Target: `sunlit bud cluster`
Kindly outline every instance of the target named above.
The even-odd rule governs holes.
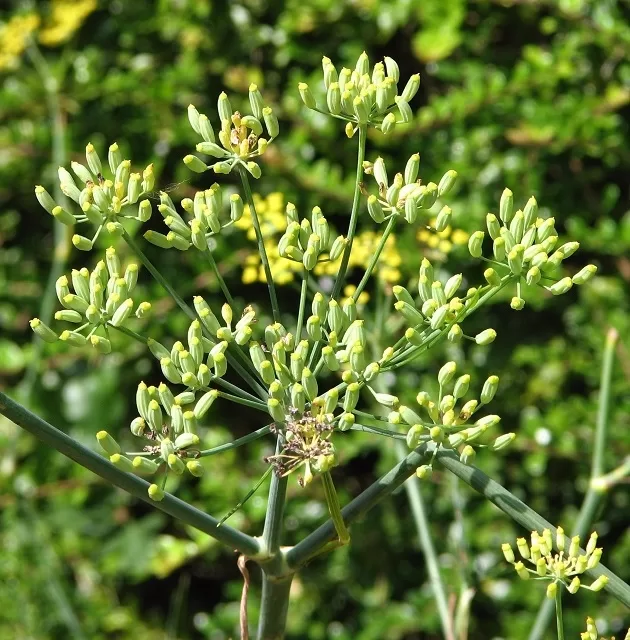
[[[341,236],[335,236],[332,232],[325,217],[318,206],[313,208],[310,220],[306,218],[300,220],[296,209],[292,203],[288,203],[286,209],[287,228],[278,243],[278,254],[282,257],[303,264],[304,268],[309,271],[313,270],[318,263],[337,260],[341,255],[346,245],[345,237]]]
[[[81,235],[75,234],[72,239],[74,246],[81,250],[91,250],[96,239],[103,229],[115,235],[122,233],[121,220],[126,218],[145,222],[151,217],[151,202],[142,197],[153,190],[154,184],[153,164],[148,165],[142,174],[132,172],[130,160],[124,160],[117,144],[112,144],[109,149],[108,160],[109,169],[104,168],[94,147],[90,142],[86,148],[86,166],[77,162],[71,162],[72,173],[63,167],[59,167],[58,174],[61,191],[78,205],[80,212],[74,213],[57,204],[43,186],[36,186],[35,193],[38,201],[55,219],[68,226],[89,222],[98,228],[94,234]]]
[[[467,293],[461,297],[456,295],[461,287],[463,280],[462,274],[455,274],[443,282],[436,278],[432,264],[428,259],[424,258],[420,266],[418,284],[418,296],[414,297],[406,288],[398,285],[392,287],[395,299],[394,309],[403,316],[408,327],[405,333],[405,339],[413,346],[422,346],[436,330],[447,332],[447,338],[454,343],[466,338],[482,346],[492,343],[497,335],[494,329],[489,328],[474,336],[465,336],[459,324],[475,306],[479,299],[478,289],[469,289]]]
[[[151,305],[147,302],[143,302],[136,306],[131,296],[137,282],[138,274],[138,266],[132,263],[123,268],[114,247],[107,248],[105,261],[100,260],[91,272],[86,268],[72,271],[70,279],[65,275],[58,278],[55,285],[57,297],[63,308],[55,313],[55,320],[69,324],[72,328],[56,332],[37,318],[31,319],[30,324],[33,331],[46,342],[55,342],[59,340],[73,346],[84,346],[89,343],[100,353],[109,353],[111,349],[108,327],[120,328],[133,316],[141,318],[150,310]]]
[[[564,586],[569,593],[575,594],[580,588],[598,592],[607,584],[608,578],[602,574],[588,586],[583,584],[579,576],[599,565],[603,549],[597,546],[598,535],[595,531],[590,535],[584,554],[580,548],[580,537],[567,538],[562,527],[557,527],[555,538],[550,530],[546,529],[540,534],[536,531],[531,532],[530,545],[525,538],[517,538],[516,545],[519,557],[518,561],[510,543],[503,543],[502,548],[505,559],[513,565],[519,577],[526,580],[531,577],[551,581],[547,593],[548,597],[554,597],[559,585]]]
[[[170,350],[157,341],[149,339],[147,344],[151,352],[159,360],[163,376],[171,383],[184,385],[193,390],[205,389],[212,380],[223,377],[226,373],[228,365],[226,351],[231,341],[241,346],[246,345],[251,338],[252,332],[251,326],[255,323],[255,312],[250,306],[234,325],[232,309],[228,304],[224,304],[221,310],[221,320],[219,320],[202,297],[196,296],[194,300],[194,306],[199,318],[192,321],[189,327],[186,344],[181,341],[176,341]]]
[[[221,187],[216,183],[206,190],[195,192],[194,199],[186,198],[181,202],[181,207],[186,213],[185,217],[181,216],[167,193],[160,192],[160,203],[157,208],[169,230],[166,235],[152,230],[147,231],[144,235],[145,239],[153,244],[162,248],[173,248],[184,251],[193,246],[202,251],[208,250],[208,242],[211,237],[220,233],[222,229],[230,227],[242,217],[244,209],[244,204],[239,194],[232,194],[228,199],[224,199]]]
[[[457,173],[453,170],[448,171],[442,178],[439,184],[431,182],[424,186],[418,178],[419,166],[419,154],[414,154],[409,159],[403,173],[397,173],[390,182],[383,158],[378,157],[374,163],[368,162],[363,163],[365,174],[373,176],[377,184],[378,194],[369,195],[367,201],[368,212],[375,222],[380,224],[394,216],[404,217],[407,222],[413,224],[421,213],[429,211],[440,197],[446,195],[452,188],[457,178]],[[440,232],[445,230],[451,222],[452,212],[449,206],[443,206],[435,220],[436,231]]]
[[[598,629],[595,620],[589,616],[586,620],[586,631],[581,633],[580,638],[582,640],[615,640],[615,636],[611,636],[609,639],[599,636]],[[630,640],[630,626],[627,632],[625,636],[624,635],[624,640]]]
[[[419,392],[416,397],[416,402],[420,409],[403,405],[392,404],[393,411],[389,415],[390,422],[409,425],[407,436],[407,444],[413,450],[422,443],[431,441],[437,445],[435,451],[440,447],[451,448],[459,452],[461,461],[467,464],[472,462],[476,453],[475,448],[485,448],[495,451],[505,448],[516,438],[514,433],[502,434],[486,445],[478,442],[489,430],[500,422],[499,415],[487,415],[471,423],[471,419],[480,408],[492,401],[498,388],[499,380],[497,376],[490,376],[485,382],[478,399],[464,399],[469,394],[470,374],[457,375],[457,365],[453,361],[445,363],[438,373],[438,392],[436,396],[426,391]]]
[[[325,56],[322,60],[323,77],[326,96],[318,102],[307,83],[299,83],[298,89],[304,104],[310,109],[329,114],[348,123],[346,127],[346,133],[350,138],[360,125],[369,125],[379,129],[384,133],[389,133],[397,124],[408,123],[412,121],[412,112],[409,103],[417,92],[420,85],[420,74],[413,74],[400,92],[398,86],[400,73],[397,63],[391,58],[385,57],[383,62],[375,63],[371,70],[368,55],[364,51],[359,57],[354,69],[343,68],[338,72],[331,60]]]
[[[183,162],[194,172],[201,173],[211,168],[218,174],[226,174],[239,166],[244,168],[256,179],[260,177],[262,171],[254,158],[263,154],[269,144],[279,133],[278,120],[272,108],[265,105],[257,85],[251,84],[249,88],[249,99],[252,115],[243,115],[237,111],[233,111],[228,97],[223,91],[218,98],[218,111],[220,122],[220,128],[216,136],[213,128],[207,116],[200,112],[191,104],[188,108],[188,117],[192,128],[204,140],[195,146],[198,152],[217,160],[209,165],[196,156],[187,154]]]
[[[491,287],[500,287],[509,281],[517,281],[517,292],[511,301],[511,307],[515,310],[521,310],[526,303],[521,294],[522,284],[541,286],[553,295],[560,295],[569,291],[574,284],[582,285],[595,275],[597,268],[593,265],[587,265],[572,277],[558,278],[558,272],[562,262],[574,254],[579,248],[579,242],[566,242],[558,247],[558,235],[553,217],[545,219],[538,217],[538,206],[534,197],[530,198],[523,209],[514,210],[513,193],[506,188],[501,196],[498,215],[489,212],[486,217],[487,232],[493,244],[492,248],[493,258],[497,268],[491,267],[484,272],[484,277]],[[469,237],[468,249],[471,255],[476,258],[482,257],[485,232],[477,231]]]

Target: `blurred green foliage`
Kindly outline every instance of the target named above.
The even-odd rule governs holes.
[[[489,372],[502,377],[495,410],[519,436],[513,449],[502,457],[480,458],[476,463],[546,517],[570,530],[588,481],[601,354],[607,327],[616,326],[621,336],[614,380],[607,471],[630,453],[630,314],[628,293],[630,234],[630,8],[624,0],[439,0],[267,1],[160,0],[149,2],[7,2],[0,14],[0,203],[0,386],[26,398],[31,408],[91,446],[97,429],[125,434],[137,381],[157,376],[153,361],[132,342],[107,359],[46,346],[41,356],[32,344],[27,320],[37,314],[54,252],[67,240],[52,237],[52,222],[33,198],[34,184],[54,184],[50,90],[57,93],[63,118],[66,163],[90,141],[102,150],[115,139],[140,167],[153,160],[161,187],[174,183],[173,199],[191,195],[196,181],[180,161],[195,142],[185,110],[190,101],[210,116],[222,88],[245,97],[248,84],[256,81],[281,116],[281,141],[267,152],[259,194],[281,191],[303,211],[316,203],[343,230],[350,207],[354,145],[344,143],[339,125],[303,108],[296,87],[299,79],[315,84],[322,55],[348,65],[364,48],[373,60],[388,54],[400,62],[402,79],[420,70],[422,81],[415,120],[403,133],[369,139],[368,159],[380,153],[395,167],[419,150],[422,175],[438,176],[453,167],[461,175],[453,206],[456,227],[469,231],[479,227],[507,185],[521,203],[534,193],[540,205],[600,269],[600,277],[559,300],[540,298],[517,314],[501,299],[472,321],[500,332],[492,349],[436,352],[394,383],[401,399],[429,383],[445,355],[470,362],[478,386]],[[235,638],[241,583],[235,560],[202,535],[181,527],[108,487],[56,453],[47,450],[0,417],[0,638]],[[401,640],[439,637],[439,623],[404,491],[353,527],[352,546],[312,563],[294,584],[288,630],[291,638]],[[456,593],[464,582],[474,589],[469,638],[525,638],[544,593],[517,580],[501,560],[500,543],[521,533],[489,504],[437,472],[423,491],[447,584]],[[178,488],[178,494],[217,515],[228,512],[259,478],[272,442],[212,457],[205,478]],[[629,493],[622,483],[611,490],[596,523],[607,564],[630,580]],[[392,446],[365,434],[354,434],[344,451],[344,477],[337,480],[346,498],[355,495],[396,460]],[[565,616],[568,637],[577,637],[587,613],[596,616],[601,633],[619,633],[629,614],[602,593],[571,598]],[[286,525],[293,540],[324,520],[326,507],[316,485],[305,492],[292,483]],[[161,253],[160,266],[181,284],[181,295],[215,291],[215,283],[192,254]],[[246,303],[264,299],[264,285],[241,285],[240,265],[251,248],[241,233],[216,249],[232,288]],[[162,323],[152,337],[183,332],[186,324],[160,289],[145,277],[141,282]],[[260,427],[250,413],[217,413],[208,447]],[[396,239],[406,279],[414,275],[425,247],[405,231]],[[232,520],[255,532],[261,525],[266,501],[260,492]],[[469,259],[455,248],[443,269],[471,273]],[[30,30],[51,71],[47,78],[37,69],[27,35]],[[289,284],[283,294],[286,309],[298,295]],[[253,585],[249,619],[256,620],[257,587]],[[65,268],[84,265],[75,251]],[[33,384],[26,374],[30,366],[39,372]]]

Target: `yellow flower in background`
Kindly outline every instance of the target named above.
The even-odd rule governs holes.
[[[39,41],[46,46],[55,46],[66,42],[81,26],[85,20],[97,7],[97,0],[53,0],[51,6],[51,13],[50,18],[39,34]]]
[[[470,235],[465,231],[460,229],[454,229],[449,225],[447,228],[440,232],[425,227],[418,230],[416,237],[421,244],[432,251],[431,259],[444,260],[453,247],[467,244]],[[435,219],[430,222],[431,227],[435,225]]]
[[[21,55],[26,47],[31,33],[37,29],[40,23],[40,17],[36,14],[33,13],[29,14],[16,15],[9,19],[0,29],[0,70],[9,69],[17,64]]]

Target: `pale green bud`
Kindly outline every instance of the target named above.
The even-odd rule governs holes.
[[[32,330],[41,338],[45,341],[51,343],[56,342],[58,338],[57,334],[49,327],[38,318],[34,318],[29,321]]]
[[[577,285],[582,285],[593,277],[597,271],[597,266],[590,264],[583,268],[576,274],[572,278],[572,282]]]
[[[535,221],[537,216],[538,210],[538,206],[535,198],[532,195],[526,204],[523,212],[524,216],[524,225],[526,229],[530,227]]]
[[[519,275],[521,273],[523,266],[523,259],[524,249],[522,245],[517,244],[508,252],[508,263],[511,270],[515,275]]]
[[[402,97],[395,97],[395,102],[399,110],[400,115],[402,123],[410,123],[413,119],[413,113],[407,101],[406,102]]]
[[[183,160],[187,167],[194,172],[198,173],[202,173],[208,170],[209,167],[200,159],[196,156],[190,154],[185,156]]]
[[[467,391],[468,392],[470,380],[470,374],[466,374],[459,377],[456,382],[454,388],[453,394],[455,399],[459,399],[466,395]]]
[[[494,240],[500,236],[500,231],[501,227],[497,218],[494,214],[488,213],[486,217],[486,224],[490,238]]]
[[[463,280],[463,276],[461,273],[453,276],[447,281],[444,287],[444,295],[446,300],[450,300],[454,295],[457,291],[461,285]]]
[[[457,365],[454,361],[450,361],[443,365],[440,370],[438,374],[438,382],[441,387],[449,383],[453,378],[455,374],[457,369]]]
[[[491,343],[495,340],[497,334],[494,329],[489,328],[481,332],[475,336],[475,342],[479,345],[485,346]]]
[[[126,472],[133,473],[135,469],[134,468],[131,460],[125,456],[119,453],[117,453],[110,456],[110,462],[122,470]]]
[[[263,110],[263,117],[267,130],[271,139],[276,138],[279,132],[279,127],[278,120],[273,111],[270,107],[265,107]]]
[[[264,102],[261,93],[256,84],[252,83],[249,87],[249,99],[251,108],[253,114],[256,119],[260,119],[262,116],[262,111],[264,106]],[[242,124],[244,124],[243,121],[247,116],[241,120]],[[261,134],[255,132],[257,136]]]
[[[415,183],[418,175],[420,158],[419,154],[415,152],[409,159],[406,164],[404,174],[404,184],[410,184]]]
[[[500,436],[495,439],[490,448],[495,451],[498,451],[507,447],[514,441],[516,437],[516,433],[508,433]]]
[[[561,295],[567,292],[572,288],[573,282],[570,277],[566,277],[547,288],[553,295]]]
[[[140,456],[136,456],[132,462],[133,469],[136,473],[150,475],[155,473],[159,470],[159,465],[155,462],[144,457]]]
[[[315,109],[317,105],[316,106],[316,101],[307,83],[299,83],[298,88],[300,95],[306,107],[310,109]]]
[[[383,211],[382,207],[378,199],[375,195],[370,195],[367,201],[368,211],[370,215],[375,222],[379,224],[384,220],[385,215]]]
[[[381,124],[381,129],[382,133],[386,135],[392,131],[396,123],[396,118],[393,112],[389,112],[384,118]]]
[[[346,431],[352,428],[355,423],[355,418],[352,413],[346,412],[341,415],[338,423],[338,427],[340,431]]]
[[[513,210],[513,195],[512,191],[506,188],[502,193],[500,201],[499,216],[500,218],[506,225],[509,224],[512,219],[514,213]]]
[[[470,237],[468,242],[468,246],[469,252],[473,258],[477,258],[481,257],[482,253],[482,246],[484,237],[484,233],[480,231],[475,231]]]
[[[204,475],[205,470],[203,466],[199,460],[189,460],[186,464],[186,468],[191,474],[196,477],[200,477]]]
[[[97,433],[96,436],[98,442],[104,452],[111,456],[117,454],[121,452],[121,447],[111,435],[106,431],[102,430]]]
[[[493,245],[493,255],[497,261],[502,262],[505,260],[506,256],[505,240],[503,237],[499,237],[494,240]]]
[[[441,179],[438,186],[438,192],[439,198],[449,193],[452,189],[457,179],[458,175],[455,170],[448,170]]]
[[[527,272],[526,276],[526,280],[527,284],[531,286],[537,284],[540,280],[542,275],[539,267],[533,266]]]
[[[524,216],[522,211],[518,210],[514,215],[509,228],[516,242],[519,244],[523,236],[524,230]]]
[[[436,232],[443,232],[448,227],[451,222],[452,213],[452,209],[445,205],[440,211],[437,216],[435,226]]]
[[[285,414],[284,407],[278,399],[274,398],[269,398],[267,402],[268,411],[273,420],[277,422],[285,422]]]
[[[451,326],[451,327],[448,333],[447,338],[450,342],[455,343],[461,341],[463,336],[463,332],[459,324],[455,324]]]

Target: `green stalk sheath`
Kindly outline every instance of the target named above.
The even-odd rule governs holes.
[[[606,494],[606,490],[601,490],[596,487],[597,480],[601,478],[604,472],[603,459],[607,440],[610,410],[611,388],[615,349],[618,338],[618,332],[614,329],[610,329],[607,334],[604,350],[601,374],[597,417],[591,465],[591,476],[589,485],[572,531],[572,535],[578,535],[581,539],[585,537],[594,520]],[[527,640],[541,640],[550,624],[554,609],[554,603],[546,597],[541,604],[534,624]]]
[[[365,156],[367,133],[367,125],[359,125],[358,132],[358,147],[356,173],[353,201],[346,242],[339,271],[331,295],[331,299],[337,299],[343,287],[349,263],[354,238],[358,221],[358,215],[360,206],[361,190],[361,184],[363,177],[363,164]]]
[[[564,631],[563,621],[562,602],[562,590],[560,586],[559,586],[556,592],[554,601],[555,601],[556,616],[557,628],[557,634],[558,640],[564,640],[565,636]]]
[[[218,528],[219,520],[167,493],[161,502],[152,501],[147,492],[149,483],[138,477],[122,471],[103,457],[92,451],[29,411],[0,391],[0,413],[19,426],[32,434],[41,441],[114,485],[187,524],[206,533],[220,542],[250,557],[256,557],[260,552],[260,545],[256,539],[238,530],[225,525]]]
[[[396,224],[397,220],[397,216],[392,216],[389,220],[386,228],[382,235],[378,245],[368,264],[365,272],[360,282],[352,296],[352,299],[356,302],[367,284],[378,261],[388,239]]]
[[[249,207],[256,236],[258,245],[258,249],[265,275],[268,287],[274,322],[280,322],[280,312],[274,283],[266,250],[258,216],[256,211],[252,193],[246,169],[238,165],[237,169],[239,173],[245,194],[245,200]]]
[[[297,342],[301,341],[301,335],[303,326],[307,292],[308,288],[309,274],[308,269],[303,268],[302,282],[300,294],[299,308],[295,336]]]
[[[417,531],[420,545],[427,564],[427,571],[435,599],[442,628],[442,632],[446,640],[455,640],[452,618],[449,609],[446,591],[440,572],[437,554],[432,540],[421,491],[419,479],[412,476],[403,484],[408,497]],[[399,458],[406,453],[406,446],[400,441],[396,441],[396,452]]]
[[[286,493],[288,477],[280,477],[274,472],[271,479],[265,520],[262,538],[263,550],[268,556],[273,556],[278,552],[282,530],[284,508],[286,499]],[[282,436],[278,436],[276,444],[276,456],[282,450],[283,442]]]
[[[231,295],[229,290],[219,270],[215,260],[209,248],[205,252],[208,258],[209,263],[214,274],[228,304],[234,309],[236,308],[235,302]]]
[[[330,472],[326,471],[321,475],[327,503],[332,520],[340,542],[343,546],[350,542],[350,534],[344,522],[340,507],[337,493]]]
[[[257,635],[257,640],[282,640],[285,636],[285,631],[289,602],[290,590],[293,577],[293,573],[280,577],[274,577],[263,570],[262,596],[261,600],[260,613]]]
[[[154,278],[169,294],[184,313],[192,320],[198,319],[196,314],[192,308],[183,300],[171,285],[147,257],[129,234],[123,229],[122,236],[125,241],[136,254],[143,264]],[[244,367],[234,360],[228,352],[227,357],[231,365],[239,374],[261,398],[266,399],[268,395],[267,391],[256,381]],[[216,338],[208,334],[202,322],[202,330],[206,336],[214,342],[216,342]]]

